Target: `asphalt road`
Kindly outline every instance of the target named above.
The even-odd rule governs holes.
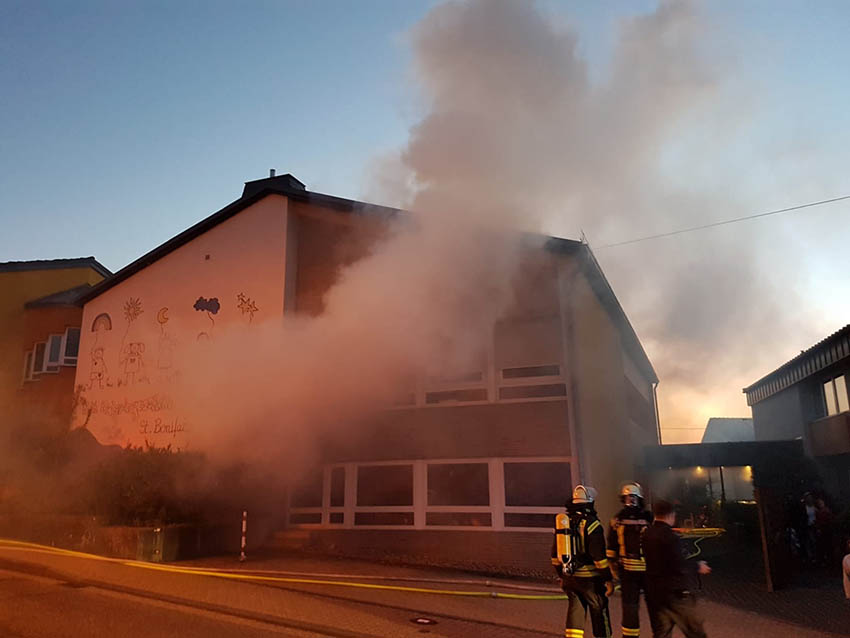
[[[171,636],[194,638],[273,636],[355,638],[423,638],[460,638],[482,636],[489,638],[537,638],[563,635],[564,600],[521,600],[426,594],[394,590],[320,585],[275,578],[244,580],[244,576],[192,572],[192,565],[161,566],[56,553],[36,548],[0,546],[0,636],[35,638],[63,636],[105,638]],[[798,638],[831,638],[836,635],[778,621],[768,615],[756,614],[703,600],[699,603],[711,638],[776,638],[783,635]],[[398,583],[431,589],[441,586],[427,580],[435,573],[412,569],[399,569],[366,564],[356,568],[333,560],[301,565],[287,559],[279,565],[272,561],[253,562],[251,567],[259,572],[287,567],[330,576],[337,570],[403,575],[409,579]],[[464,582],[465,575],[455,573],[450,589],[472,591],[482,587]],[[612,619],[615,635],[619,635],[619,599],[612,599]],[[411,622],[418,617],[430,618],[437,624],[421,626]],[[650,633],[642,605],[642,628]],[[505,589],[505,583],[493,582],[495,587]],[[355,580],[370,580],[365,574]],[[211,566],[224,567],[211,560]]]
[[[80,637],[105,638],[178,636],[188,638],[256,638],[272,636],[290,636],[294,638],[316,638],[327,635],[284,627],[234,616],[77,584],[0,569],[0,636],[7,638],[45,638]]]

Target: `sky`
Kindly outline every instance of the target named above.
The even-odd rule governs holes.
[[[313,190],[356,199],[373,195],[376,160],[405,146],[426,110],[412,65],[411,32],[439,2],[408,0],[233,2],[0,2],[0,261],[93,255],[114,271],[239,197],[243,182],[267,176],[270,168],[292,173]],[[653,188],[633,193],[604,214],[549,215],[546,232],[574,238],[585,232],[659,373],[665,443],[697,440],[709,416],[748,416],[741,389],[847,322],[848,203],[613,249],[605,244],[684,227],[849,194],[850,85],[845,82],[850,52],[850,8],[844,2],[716,1],[697,5],[699,20],[688,36],[699,53],[710,90],[689,94],[671,134],[647,140],[657,164]],[[599,2],[542,0],[535,5],[556,27],[574,31],[591,83],[607,84],[624,22],[657,11],[658,2],[635,0]],[[637,61],[633,73],[639,84],[645,70]],[[615,140],[607,159],[616,162]]]

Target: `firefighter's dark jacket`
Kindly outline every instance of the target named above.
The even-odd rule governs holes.
[[[592,578],[596,577],[607,580],[611,578],[608,561],[606,556],[605,537],[603,526],[597,517],[593,509],[580,512],[570,512],[571,523],[576,522],[578,546],[576,553],[576,568],[572,575],[581,578]],[[553,536],[551,556],[551,562],[559,576],[567,576],[563,572],[562,565],[558,557],[556,541]]]
[[[680,537],[674,531],[670,525],[656,520],[646,531],[643,538],[643,549],[646,562],[646,586],[648,595],[658,600],[664,600],[692,589],[695,576],[695,566],[687,563],[685,549]]]
[[[646,570],[644,557],[641,545],[643,533],[653,521],[652,513],[639,507],[624,507],[611,521],[609,527],[607,557],[612,561],[618,564],[623,570],[633,572],[642,572]]]

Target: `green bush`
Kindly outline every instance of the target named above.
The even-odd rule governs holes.
[[[202,481],[206,463],[201,454],[156,447],[127,447],[111,455],[96,467],[89,475],[80,494],[80,506],[85,512],[100,517],[106,524],[119,525],[140,525],[197,522],[201,517],[200,500],[195,498],[198,484]]]

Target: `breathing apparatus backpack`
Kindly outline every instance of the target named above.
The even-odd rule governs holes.
[[[561,564],[563,573],[572,575],[579,566],[578,555],[580,545],[579,528],[580,516],[576,516],[575,512],[564,512],[556,515],[555,520],[556,550],[557,558]]]

